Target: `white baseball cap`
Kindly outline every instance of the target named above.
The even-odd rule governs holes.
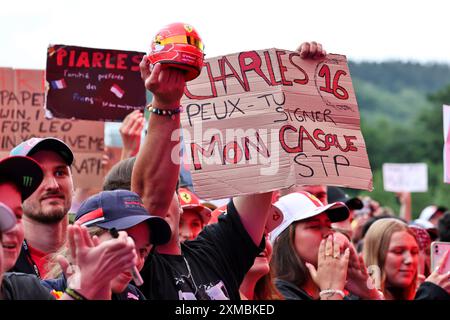
[[[326,212],[331,222],[338,222],[347,219],[349,215],[349,210],[343,202],[335,202],[324,206],[323,203],[313,195],[307,192],[302,191],[289,194],[280,198],[278,201],[273,204],[283,215],[282,219],[276,214],[270,215],[267,224],[271,230],[270,239],[272,242],[287,228],[294,222],[306,219],[320,214],[321,213]]]
[[[4,204],[5,203],[0,202],[0,230],[1,232],[5,232],[13,228],[16,224],[16,218],[14,214],[10,208]]]
[[[420,220],[424,220],[429,221],[438,210],[438,207],[434,205],[430,205],[423,209],[421,213],[419,218]]]
[[[433,229],[437,228],[429,221],[424,219],[416,219],[409,224],[414,225],[421,227],[425,229]]]

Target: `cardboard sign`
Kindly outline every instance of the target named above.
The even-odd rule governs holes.
[[[244,52],[206,60],[201,75],[187,84],[182,103],[184,107],[182,118],[184,141],[190,164],[195,191],[204,199],[212,199],[270,191],[295,185],[324,184],[372,190],[372,175],[363,137],[360,131],[359,112],[345,56],[331,54],[320,60],[302,59],[298,52],[275,49]]]
[[[72,168],[74,179],[75,187],[94,187],[101,186],[104,174],[101,169],[101,163],[104,146],[104,123],[100,122],[63,119],[53,119],[49,120],[44,117],[44,70],[25,70],[5,68],[0,68],[0,150],[3,156],[7,156],[10,150],[23,141],[33,137],[55,137],[64,141],[73,151],[75,158]]]
[[[394,163],[385,163],[383,166],[383,176],[384,190],[391,192],[426,192],[428,189],[428,184],[427,163],[398,164]]]
[[[55,118],[72,118],[88,120],[122,121],[126,115],[136,109],[143,110],[146,104],[146,94],[144,84],[140,76],[139,64],[144,54],[140,52],[87,48],[61,45],[53,45],[48,48],[46,78],[48,89],[46,97],[46,107]]]
[[[444,167],[444,182],[446,183],[450,183],[450,106],[446,105],[443,105],[443,118],[444,140],[444,149],[443,153]]]

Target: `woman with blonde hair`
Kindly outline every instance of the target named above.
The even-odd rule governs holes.
[[[387,300],[411,300],[417,297],[416,293],[418,277],[419,251],[419,247],[414,232],[401,220],[393,218],[385,218],[377,221],[372,224],[366,234],[364,241],[363,254],[365,263],[370,272],[375,284],[382,292]],[[425,291],[424,298],[433,296],[436,299],[449,299],[450,282],[448,274],[444,274],[439,267],[426,280],[419,288],[419,291]]]

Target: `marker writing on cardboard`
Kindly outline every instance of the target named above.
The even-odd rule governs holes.
[[[136,286],[141,286],[143,283],[144,282],[136,266],[135,266],[129,271],[131,271],[132,277],[134,282]],[[110,233],[113,238],[118,238],[119,236],[119,234],[116,228],[113,228],[109,230]]]

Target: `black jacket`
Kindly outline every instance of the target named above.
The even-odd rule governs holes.
[[[420,285],[420,286],[416,293],[414,301],[415,300],[450,300],[450,294],[447,293],[444,289],[437,285],[433,283],[429,282],[425,282]]]
[[[0,291],[1,298],[7,300],[53,300],[55,299],[44,286],[41,285],[40,280],[36,276],[28,274],[20,273],[12,273],[8,272],[4,274],[3,280],[1,284]]]
[[[281,293],[286,300],[313,300],[311,296],[310,296],[304,291],[297,286],[287,281],[279,279],[275,279],[275,285],[280,293]]]

